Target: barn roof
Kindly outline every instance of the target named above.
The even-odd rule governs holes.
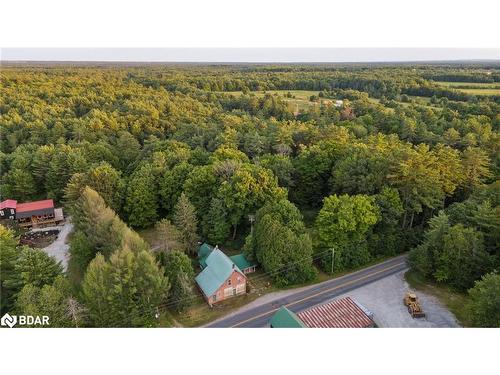
[[[244,275],[241,271],[222,251],[215,247],[206,259],[206,266],[201,273],[197,275],[195,279],[205,295],[208,297],[212,296],[229,277],[232,273],[235,270]]]
[[[291,311],[284,306],[282,306],[273,316],[270,321],[271,328],[305,328],[304,324],[299,318],[296,314]]]
[[[54,208],[54,204],[52,199],[46,199],[48,200],[43,200],[37,201],[18,204],[17,205],[17,213],[18,213],[41,210],[46,209]]]
[[[17,202],[16,200],[8,199],[1,202],[0,203],[0,209],[9,208],[16,208]]]
[[[362,328],[371,327],[375,324],[360,307],[350,297],[346,297],[321,305],[315,306],[296,315],[304,322],[307,327],[312,328]]]

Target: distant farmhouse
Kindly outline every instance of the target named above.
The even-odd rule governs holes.
[[[198,259],[202,271],[197,275],[195,279],[207,302],[211,306],[214,304],[233,297],[246,294],[247,284],[247,274],[255,271],[256,265],[248,261],[243,254],[239,254],[230,258],[219,249],[205,243],[200,246],[198,253]]]
[[[8,199],[4,201],[0,202],[0,219],[6,219],[15,220],[22,228],[40,227],[58,224],[64,220],[62,208],[54,208],[54,203],[52,199],[36,201],[33,202],[19,203],[15,200]]]
[[[322,305],[318,305],[296,314],[283,306],[274,314],[270,321],[271,328],[367,328],[374,327],[373,315],[364,307],[349,297],[345,297]]]

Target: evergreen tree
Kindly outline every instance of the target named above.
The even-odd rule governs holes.
[[[17,295],[25,285],[30,284],[36,287],[40,288],[47,284],[52,284],[56,277],[62,274],[63,270],[61,264],[57,262],[54,258],[48,255],[43,250],[31,248],[24,246],[17,249],[18,254],[14,264],[13,270],[5,275],[3,281],[3,287],[6,288],[11,296],[16,297]]]
[[[18,287],[14,288],[14,285],[9,286],[9,281],[15,279],[16,275],[15,267],[18,257],[18,251],[16,247],[18,244],[18,240],[15,236],[15,232],[1,225],[0,226],[0,291],[1,313],[2,315],[11,309],[15,300],[15,294]]]
[[[147,251],[134,252],[125,247],[113,254],[107,263],[100,254],[90,263],[82,285],[83,295],[91,323],[97,327],[140,327],[154,324],[154,318],[158,307],[168,296],[169,285],[168,280],[163,274],[163,270],[159,268],[153,256]]]
[[[206,218],[207,223],[203,226],[207,229],[207,236],[209,241],[214,244],[219,244],[223,242],[229,238],[230,232],[231,227],[226,209],[225,209],[223,201],[217,198],[213,198],[211,203],[209,213]]]
[[[185,251],[185,246],[182,241],[181,232],[167,219],[163,219],[155,224],[155,230],[159,238],[158,248],[155,249],[167,252],[174,251],[174,250],[181,251]]]
[[[196,253],[199,237],[197,233],[197,228],[198,222],[195,209],[185,194],[182,193],[174,209],[174,223],[181,235],[181,239],[185,247],[189,253],[194,254]]]
[[[186,254],[178,251],[170,251],[168,252],[159,252],[157,256],[160,264],[164,270],[166,276],[170,282],[171,286],[168,300],[169,306],[178,311],[184,311],[191,304],[193,295],[193,285],[194,271],[191,260]]]
[[[71,289],[68,281],[62,276],[58,276],[52,285],[46,284],[40,288],[30,284],[25,285],[18,295],[15,310],[17,314],[39,316],[45,315],[49,317],[49,327],[76,327],[83,323],[84,319],[83,312],[83,308],[73,299],[70,303],[71,293]]]
[[[128,218],[128,222],[132,227],[145,228],[155,223],[158,217],[157,208],[158,206],[157,191],[155,179],[151,165],[147,164],[142,167],[133,173],[128,183],[126,195],[125,205],[124,209]]]

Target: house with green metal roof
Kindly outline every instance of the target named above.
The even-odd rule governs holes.
[[[291,311],[284,306],[277,310],[277,312],[271,317],[270,324],[271,328],[305,328],[305,325],[296,314]]]
[[[236,264],[225,254],[219,249],[215,247],[204,260],[205,268],[197,275],[195,279],[206,300],[210,305],[240,295],[246,294],[246,276]]]

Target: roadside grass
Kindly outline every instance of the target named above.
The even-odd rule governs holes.
[[[165,322],[174,326],[195,327],[201,326],[217,319],[255,300],[263,295],[278,290],[272,286],[272,281],[270,276],[265,274],[261,269],[254,273],[247,275],[251,287],[250,292],[245,295],[229,299],[221,302],[211,307],[207,304],[199,290],[196,290],[196,297],[187,311],[181,313],[175,312],[168,312],[164,315],[169,316]]]
[[[422,275],[415,271],[409,269],[404,276],[411,288],[418,290],[436,297],[453,313],[461,325],[465,327],[470,327],[471,325],[467,317],[466,308],[468,298],[466,294],[457,292],[444,285],[440,285],[431,281],[425,279]]]
[[[357,268],[331,274],[324,272],[315,265],[318,270],[317,277],[314,279],[304,283],[291,285],[283,287],[278,287],[274,285],[272,277],[261,269],[259,269],[254,273],[247,275],[250,288],[250,292],[243,296],[236,297],[219,303],[211,307],[207,304],[199,290],[196,290],[196,297],[186,312],[180,313],[168,311],[164,313],[165,317],[163,321],[160,317],[160,323],[169,324],[165,326],[190,327],[198,327],[209,323],[228,314],[266,294],[310,286],[326,281],[343,276],[361,269],[375,265],[393,257],[377,258],[368,263]]]

